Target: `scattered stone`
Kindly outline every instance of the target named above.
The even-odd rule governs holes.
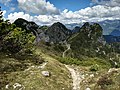
[[[90,88],[86,88],[85,90],[92,90]]]
[[[30,66],[33,68],[35,68],[35,66]]]
[[[8,56],[7,54],[6,57]]]
[[[9,89],[9,85],[8,84],[4,87],[7,89]]]
[[[96,76],[97,75],[100,73],[96,72]]]
[[[43,63],[41,66],[38,66],[39,69],[44,69],[48,62]]]
[[[15,89],[18,87],[22,87],[22,85],[18,83],[15,83],[13,86],[14,90]]]
[[[115,71],[118,71],[118,69],[114,68],[110,68],[108,71],[108,73]]]
[[[51,74],[47,71],[42,71],[42,75],[46,77],[49,77],[50,75]]]
[[[31,75],[32,75],[36,74],[32,72]]]
[[[91,74],[90,76],[91,78],[94,77],[94,74]]]
[[[81,78],[84,79],[85,79],[85,75],[81,75]]]

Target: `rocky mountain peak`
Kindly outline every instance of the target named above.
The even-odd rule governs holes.
[[[58,22],[56,23],[54,23],[51,27],[50,26],[46,32],[47,35],[49,36],[50,42],[57,43],[65,41],[69,36],[71,33],[71,31],[66,28],[62,23]]]

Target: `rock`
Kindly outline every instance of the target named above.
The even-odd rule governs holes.
[[[81,78],[84,79],[85,79],[85,75],[81,75]]]
[[[50,72],[48,71],[42,71],[42,75],[46,77],[49,77],[50,76]]]
[[[92,90],[90,88],[86,88],[85,90]]]
[[[38,66],[39,69],[44,69],[48,62],[43,63],[41,66]]]
[[[117,73],[118,69],[114,68],[110,68],[108,71],[108,73],[116,71]]]
[[[8,84],[4,87],[7,89],[9,89],[9,85]]]
[[[18,87],[22,87],[22,85],[18,83],[15,83],[13,86],[14,90],[15,89]]]
[[[91,78],[94,77],[94,74],[91,74],[90,76]]]

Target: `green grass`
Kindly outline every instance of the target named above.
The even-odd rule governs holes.
[[[8,85],[9,89],[9,90],[13,90],[13,85],[16,83],[18,83],[22,85],[22,86],[15,89],[15,90],[19,90],[21,87],[25,87],[25,90],[63,90],[61,89],[67,90],[71,90],[72,88],[72,80],[69,72],[62,63],[61,63],[55,59],[43,53],[42,54],[40,50],[38,50],[37,49],[36,54],[41,56],[39,57],[45,59],[43,60],[48,62],[44,69],[37,68],[42,65],[40,64],[36,64],[30,60],[26,60],[20,61],[14,58],[11,58],[5,55],[2,55],[0,58],[0,65],[2,65],[1,69],[2,73],[0,73],[0,90],[5,90],[5,86]],[[45,77],[40,73],[45,70],[45,71],[49,71],[51,75],[49,76],[51,77]],[[33,59],[34,61],[34,58]],[[11,67],[8,67],[9,66]]]

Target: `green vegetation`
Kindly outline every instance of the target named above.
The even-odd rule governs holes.
[[[90,71],[98,71],[99,69],[99,65],[98,64],[94,64],[96,65],[92,65],[90,68]]]
[[[74,76],[80,73],[79,77],[81,80],[80,86],[81,90],[85,90],[88,86],[93,90],[119,90],[120,88],[120,82],[119,84],[120,78],[120,70],[115,70],[112,72],[105,72],[107,71],[111,68],[119,68],[120,66],[120,58],[119,49],[119,43],[108,44],[104,44],[104,42],[102,42],[102,27],[98,24],[96,23],[92,25],[88,24],[90,23],[85,23],[82,28],[81,28],[79,33],[75,33],[75,34],[71,36],[71,31],[68,30],[63,24],[59,23],[60,22],[54,24],[50,27],[46,26],[39,27],[38,25],[33,22],[29,22],[23,19],[16,20],[16,24],[11,24],[8,20],[4,21],[2,14],[2,12],[0,9],[0,67],[1,65],[0,72],[0,88],[1,90],[5,90],[5,88],[8,88],[9,90],[13,90],[15,85],[18,84],[17,88],[14,89],[17,90],[23,89],[28,90],[71,90],[72,88],[72,81],[70,73],[73,72]],[[35,41],[36,35],[39,40],[39,34],[43,34],[44,38],[39,44],[35,45]],[[50,77],[45,77],[41,72],[43,71],[47,71],[50,73]],[[45,42],[44,39],[46,39],[44,35],[48,35],[50,39],[50,42]],[[69,67],[73,69],[72,71],[68,71],[64,64],[68,64],[66,66],[71,66]],[[24,22],[26,23],[22,26],[20,24]],[[28,27],[30,28],[26,28],[26,26]],[[69,44],[68,48],[67,44]],[[44,68],[40,68],[43,67],[44,65]]]
[[[34,46],[35,36],[30,31],[28,32],[24,29],[18,27],[14,24],[9,23],[9,21],[4,21],[2,18],[2,14],[1,12],[0,23],[0,67],[0,90],[7,90],[5,89],[14,90],[12,89],[18,90],[22,89],[29,90],[60,90],[64,89],[67,90],[71,90],[72,88],[71,86],[72,82],[71,77],[69,72],[65,67],[65,66],[58,61],[49,56],[45,55],[39,50]],[[44,71],[48,71],[50,72],[50,76],[49,77],[45,77],[41,72]],[[47,64],[44,68],[40,68],[42,65],[44,61],[48,63]],[[59,46],[53,49],[61,50],[61,48],[59,49]],[[19,85],[16,87],[14,86]]]
[[[86,57],[79,59],[70,58],[66,57],[67,58],[58,58],[58,60],[62,63],[72,65],[72,64],[82,66],[90,67],[90,71],[96,71],[102,69],[109,69],[111,66],[111,64],[107,61],[103,59],[97,58],[98,57],[92,58]]]
[[[16,28],[14,29],[5,36],[3,40],[4,46],[3,50],[4,48],[4,50],[12,53],[23,52],[24,49],[24,52],[28,52],[32,51],[33,45],[33,41],[34,43],[35,37],[31,34],[26,34],[25,30],[21,30],[21,28]]]
[[[37,49],[35,53],[44,59],[45,62],[47,62],[46,66],[43,68],[39,68],[43,65],[41,64],[35,64],[28,59],[26,60],[22,60],[22,61],[12,58],[7,57],[5,56],[0,59],[0,66],[2,66],[0,70],[3,70],[3,72],[1,71],[3,73],[0,73],[0,88],[1,90],[5,90],[6,86],[8,85],[9,90],[13,90],[14,89],[14,85],[17,83],[21,85],[16,88],[16,90],[20,90],[18,89],[23,88],[26,90],[60,90],[64,89],[66,90],[70,90],[72,89],[71,84],[72,84],[72,80],[69,72],[65,67],[65,66],[58,61],[51,57],[41,52],[41,50]],[[50,76],[48,77],[43,76],[41,72],[43,71],[48,71],[50,72]]]
[[[26,30],[22,30],[22,29],[17,27],[13,24],[9,23],[8,19],[7,21],[5,21],[4,20],[0,22],[0,47],[2,52],[14,54],[17,53],[21,54],[19,53],[23,53],[25,52],[30,54],[31,52],[32,54],[33,47],[33,43],[35,39],[35,35],[34,37],[32,33],[27,33]],[[0,18],[1,20],[2,18],[2,17]]]

